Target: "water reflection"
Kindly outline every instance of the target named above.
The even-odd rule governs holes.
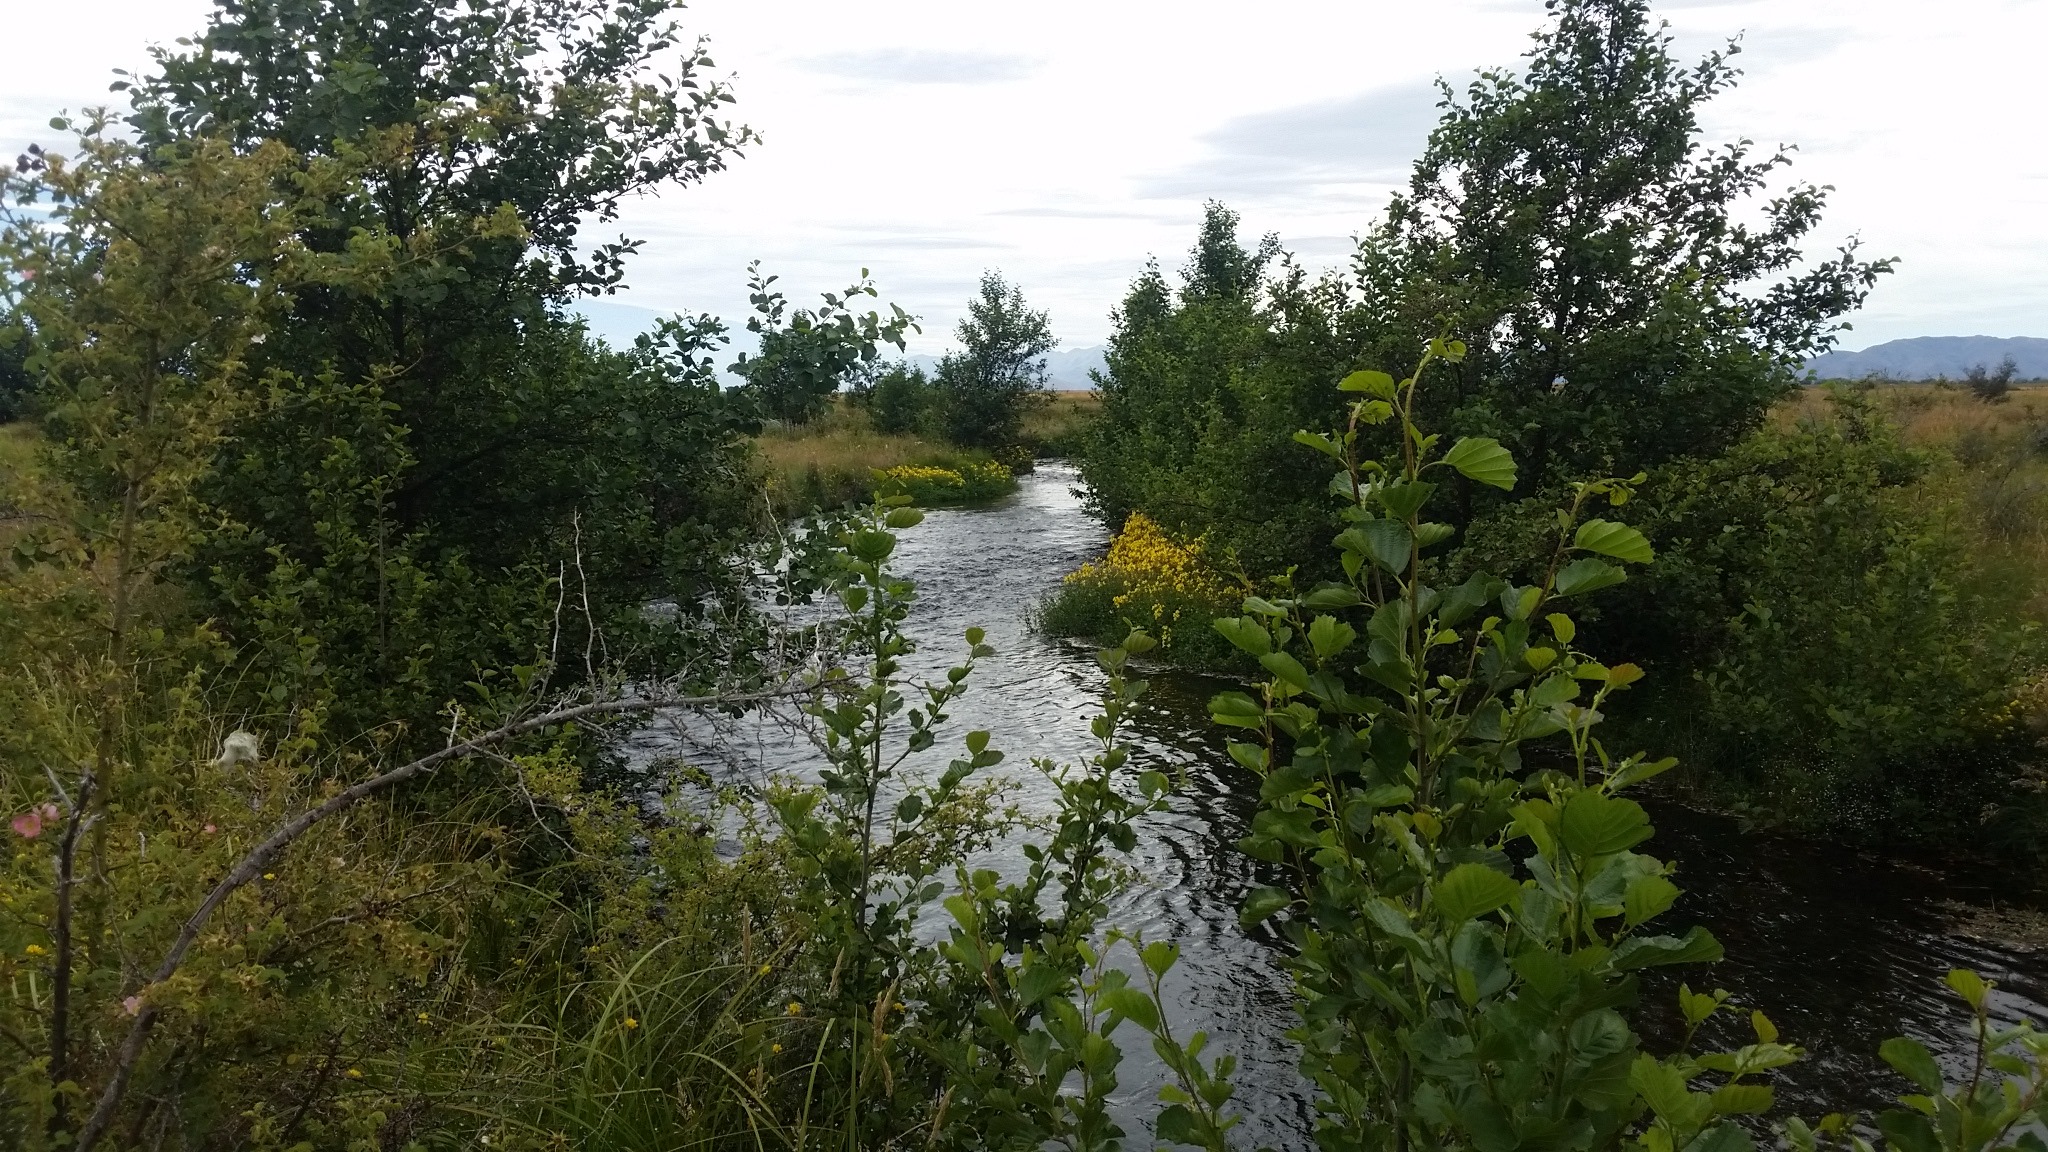
[[[1954,1062],[1967,1044],[1966,1018],[1938,982],[1948,967],[1968,966],[2000,979],[1999,1012],[2008,1018],[2048,1019],[2042,963],[2024,951],[1968,941],[1944,930],[1942,899],[1971,896],[1937,874],[1823,848],[1740,834],[1731,822],[1658,806],[1656,852],[1679,862],[1686,895],[1672,918],[1705,923],[1726,943],[1730,958],[1710,970],[1684,973],[1697,986],[1726,988],[1744,1005],[1761,1008],[1813,1056],[1781,1079],[1781,1102],[1806,1116],[1841,1108],[1872,1110],[1900,1087],[1874,1055],[1880,1041],[1903,1028]],[[1200,676],[1163,672],[1151,676],[1150,702],[1133,735],[1135,763],[1181,775],[1185,782],[1169,810],[1146,821],[1133,860],[1142,880],[1113,910],[1112,921],[1129,931],[1180,942],[1183,958],[1169,986],[1168,1004],[1177,1031],[1208,1030],[1215,1050],[1238,1054],[1243,1146],[1303,1147],[1309,1144],[1309,1100],[1284,1033],[1292,1019],[1280,945],[1240,930],[1234,913],[1258,866],[1231,847],[1249,824],[1256,786],[1228,757],[1203,708],[1220,683]],[[1086,724],[1104,680],[1089,651],[1035,634],[1029,614],[1067,572],[1102,553],[1105,535],[1082,511],[1072,468],[1052,464],[1025,478],[1017,495],[992,509],[932,511],[922,526],[903,534],[897,567],[919,585],[910,627],[924,645],[914,665],[935,675],[960,656],[967,627],[982,626],[1000,655],[981,667],[933,761],[954,755],[960,732],[990,729],[1027,813],[1051,809],[1051,788],[1027,766],[1033,756],[1073,762],[1092,750]],[[672,753],[731,774],[798,765],[815,754],[784,726],[758,720],[716,732],[644,732],[642,754]],[[1165,1070],[1136,1034],[1126,1036],[1121,1109],[1133,1118],[1149,1115]],[[1672,1035],[1675,979],[1647,982],[1642,1025],[1654,1048]],[[1712,1040],[1743,1041],[1734,1027]]]

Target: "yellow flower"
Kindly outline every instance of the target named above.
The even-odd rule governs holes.
[[[363,1078],[363,1074],[360,1069],[352,1067],[345,1072],[345,1076],[350,1079],[359,1080]]]
[[[771,1044],[771,1052],[778,1054],[783,1051],[783,1047],[780,1043]]]
[[[624,1021],[624,1027],[628,1030],[636,1030],[639,1026],[639,1022],[636,1018],[628,1017]]]
[[[267,872],[263,874],[262,879],[266,881],[274,881],[276,878],[275,873]]]
[[[25,950],[26,954],[32,956],[41,956],[46,954],[45,950],[42,946],[35,944],[29,944]]]
[[[430,1016],[426,1011],[421,1011],[416,1014],[416,1019],[418,1023],[423,1025],[430,1022]]]
[[[786,1014],[793,1017],[801,1015],[804,1006],[798,1001],[793,1000],[787,1004],[785,1009]]]
[[[763,963],[759,968],[757,974],[759,976],[766,976],[770,974],[772,970],[772,965]]]

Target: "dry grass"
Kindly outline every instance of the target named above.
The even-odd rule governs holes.
[[[917,436],[880,433],[872,427],[865,412],[841,401],[823,418],[801,427],[770,427],[756,441],[771,506],[781,515],[791,515],[863,501],[873,493],[873,472],[908,465],[950,466],[972,457],[958,449]]]
[[[1079,450],[1079,435],[1100,412],[1102,399],[1097,391],[1051,392],[1048,402],[1031,406],[1027,411],[1021,430],[1024,441],[1036,448],[1040,456],[1072,456]]]
[[[1954,459],[1980,545],[1978,559],[1985,583],[1983,590],[2027,619],[2048,622],[2048,386],[2015,386],[2004,400],[1986,403],[1959,385],[1937,384],[1878,384],[1865,392],[1909,444],[1940,451]],[[1780,407],[1773,417],[1784,424],[1828,417],[1830,401],[1824,389],[1806,389]]]

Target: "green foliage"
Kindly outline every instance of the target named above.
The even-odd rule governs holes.
[[[1623,794],[1674,762],[1612,755],[1593,733],[1611,696],[1641,677],[1632,665],[1605,666],[1575,649],[1571,597],[1624,579],[1621,563],[1648,562],[1651,548],[1633,528],[1582,516],[1589,500],[1626,501],[1632,481],[1587,481],[1555,520],[1553,554],[1542,580],[1526,586],[1478,573],[1455,587],[1431,587],[1423,553],[1449,537],[1423,515],[1433,492],[1454,479],[1511,486],[1516,464],[1495,442],[1467,438],[1447,446],[1414,423],[1420,373],[1436,358],[1460,362],[1465,346],[1437,340],[1408,379],[1353,379],[1349,423],[1334,435],[1305,437],[1339,460],[1345,530],[1336,538],[1345,579],[1300,589],[1287,577],[1215,628],[1268,672],[1256,695],[1226,691],[1211,703],[1214,721],[1241,734],[1230,754],[1261,777],[1261,805],[1243,850],[1285,868],[1294,885],[1255,893],[1244,906],[1247,923],[1275,918],[1294,946],[1303,1072],[1318,1088],[1318,1142],[1324,1148],[1514,1148],[1537,1144],[1590,1148],[1748,1147],[1748,1137],[1729,1117],[1769,1109],[1772,1092],[1755,1078],[1798,1057],[1759,1016],[1757,1044],[1730,1053],[1647,1055],[1620,1009],[1634,1002],[1639,969],[1718,959],[1721,946],[1700,927],[1674,934],[1649,927],[1680,895],[1666,864],[1636,850],[1652,834],[1646,812]],[[1387,422],[1398,435],[1399,453],[1379,462],[1358,460],[1362,432]],[[1693,1029],[1726,998],[1680,993]]]
[[[1559,0],[1521,71],[1486,72],[1461,95],[1445,87],[1445,111],[1404,193],[1362,241],[1350,273],[1311,281],[1268,239],[1253,253],[1236,242],[1234,213],[1212,203],[1178,291],[1154,268],[1138,278],[1118,312],[1108,354],[1103,425],[1083,464],[1101,517],[1112,525],[1139,509],[1183,535],[1206,533],[1257,572],[1321,562],[1329,522],[1320,480],[1297,464],[1287,443],[1295,431],[1337,418],[1328,385],[1359,368],[1406,374],[1424,337],[1443,329],[1472,334],[1467,359],[1424,386],[1428,407],[1447,434],[1495,438],[1522,460],[1521,493],[1718,451],[1757,427],[1772,404],[1790,391],[1803,358],[1832,344],[1839,319],[1858,305],[1888,263],[1859,260],[1852,245],[1826,259],[1806,261],[1800,249],[1819,223],[1824,191],[1799,185],[1758,203],[1786,155],[1753,158],[1746,142],[1714,150],[1700,141],[1700,110],[1735,80],[1726,51],[1684,68],[1641,0]],[[1460,530],[1500,498],[1456,482],[1443,519]]]
[[[901,362],[881,371],[864,391],[863,396],[875,428],[883,433],[904,434],[920,430],[936,402],[932,384],[921,367]]]
[[[2019,797],[2013,765],[2020,737],[2011,706],[2016,690],[2042,657],[2039,635],[2009,622],[1978,588],[1973,541],[1954,471],[1935,454],[1904,447],[1889,424],[1855,393],[1836,393],[1836,418],[1756,434],[1716,459],[1661,469],[1647,485],[1639,520],[1660,554],[1638,589],[1624,593],[1617,618],[1601,626],[1603,642],[1671,669],[1671,683],[1644,712],[1645,729],[1686,750],[1711,774],[1698,782],[1772,819],[1849,837],[1971,837],[2016,835],[2008,809]]]
[[[752,358],[743,354],[731,369],[746,380],[746,392],[766,417],[791,424],[806,424],[826,411],[833,396],[858,373],[873,373],[880,344],[889,343],[902,350],[905,332],[919,329],[901,307],[892,305],[892,316],[885,320],[876,311],[856,315],[848,306],[858,295],[878,296],[864,269],[861,281],[840,294],[825,293],[820,309],[789,312],[784,296],[771,288],[776,277],[762,277],[757,262],[749,268],[750,299],[756,310],[747,327],[760,338],[758,351]]]
[[[731,93],[704,75],[711,61],[677,31],[668,1],[531,0],[480,7],[451,0],[396,0],[367,6],[315,0],[222,4],[196,41],[158,54],[159,75],[135,82],[133,122],[150,143],[181,148],[209,133],[247,150],[278,140],[306,167],[345,162],[358,178],[329,189],[291,238],[297,249],[359,268],[351,283],[301,283],[246,358],[259,402],[223,412],[234,447],[198,488],[220,527],[194,544],[186,585],[250,665],[248,709],[266,709],[308,693],[329,698],[338,738],[393,720],[420,734],[479,668],[533,663],[542,626],[528,609],[576,584],[578,648],[627,647],[659,665],[689,644],[690,610],[656,630],[639,606],[663,598],[694,609],[733,589],[726,559],[749,535],[748,414],[721,397],[705,362],[723,334],[700,320],[681,320],[654,356],[601,349],[566,312],[575,295],[614,288],[635,241],[591,242],[582,229],[612,219],[624,197],[718,172],[753,136],[720,118]]]
[[[1520,71],[1485,71],[1461,94],[1442,84],[1445,111],[1404,193],[1361,249],[1359,268],[1372,327],[1393,333],[1443,325],[1474,334],[1470,356],[1430,391],[1432,407],[1454,433],[1492,435],[1516,450],[1531,485],[1567,482],[1601,470],[1629,474],[1673,459],[1715,453],[1750,431],[1790,388],[1805,358],[1833,344],[1840,317],[1856,308],[1890,261],[1861,261],[1853,242],[1826,259],[1809,260],[1800,248],[1819,224],[1826,190],[1801,184],[1757,200],[1789,155],[1752,156],[1748,141],[1712,149],[1699,140],[1702,107],[1735,83],[1735,44],[1684,67],[1644,0],[1560,0]]]
[[[934,382],[940,423],[949,442],[966,447],[1001,448],[1018,443],[1025,407],[1042,393],[1046,382],[1044,355],[1056,345],[1046,312],[1030,310],[1019,287],[1006,283],[998,273],[988,271],[981,279],[977,296],[968,302],[968,313],[955,330],[963,351],[947,355],[938,366]]]
[[[1319,563],[1332,526],[1323,498],[1325,478],[1301,467],[1293,433],[1335,419],[1338,409],[1328,387],[1352,362],[1354,341],[1339,330],[1346,288],[1333,280],[1311,285],[1290,265],[1269,276],[1279,248],[1270,236],[1253,252],[1237,244],[1237,215],[1213,201],[1177,291],[1154,266],[1137,280],[1116,313],[1101,380],[1102,412],[1080,459],[1093,511],[1114,528],[1139,510],[1181,537],[1206,535],[1220,554],[1234,554],[1249,571],[1279,571],[1294,563]]]

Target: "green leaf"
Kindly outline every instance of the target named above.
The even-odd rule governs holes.
[[[1202,1143],[1198,1133],[1194,1114],[1181,1103],[1172,1103],[1162,1109],[1154,1121],[1155,1135],[1162,1141],[1168,1144],[1192,1145]]]
[[[1760,1084],[1728,1084],[1717,1089],[1711,1094],[1712,1110],[1716,1115],[1761,1114],[1769,1111],[1774,1104],[1774,1094],[1771,1086]]]
[[[1365,540],[1367,552],[1373,560],[1389,571],[1397,574],[1405,572],[1408,566],[1413,540],[1409,530],[1405,524],[1389,520],[1375,520],[1367,523],[1358,530]]]
[[[1618,946],[1611,955],[1610,962],[1616,969],[1625,970],[1673,964],[1713,962],[1722,958],[1723,950],[1718,941],[1703,927],[1695,926],[1683,939],[1667,936],[1631,937]]]
[[[1302,430],[1294,433],[1293,438],[1296,442],[1313,448],[1335,459],[1342,460],[1343,456],[1342,449],[1331,436]]]
[[[1967,969],[1955,969],[1947,973],[1944,982],[1974,1009],[1980,1010],[1984,1007],[1989,990],[1989,986],[1979,974]]]
[[[1101,995],[1101,1002],[1104,1007],[1132,1021],[1149,1033],[1158,1033],[1160,1018],[1157,1006],[1148,995],[1137,989],[1126,986],[1108,990]]]
[[[1880,1057],[1895,1070],[1912,1082],[1924,1092],[1938,1095],[1943,1089],[1943,1079],[1938,1065],[1927,1048],[1921,1042],[1905,1037],[1895,1037],[1884,1041],[1879,1050]]]
[[[1209,704],[1212,720],[1221,725],[1244,728],[1259,728],[1264,724],[1264,707],[1242,692],[1228,691],[1213,697]]]
[[[1284,682],[1297,689],[1307,690],[1309,678],[1305,667],[1293,656],[1284,652],[1271,652],[1260,657],[1259,662],[1265,669]]]
[[[921,793],[913,792],[904,796],[897,806],[896,812],[898,821],[906,823],[915,821],[922,812],[924,807],[924,798]]]
[[[1927,1117],[1916,1112],[1901,1110],[1883,1112],[1878,1118],[1878,1126],[1893,1152],[1942,1152],[1942,1147],[1931,1122]]]
[[[1558,572],[1554,588],[1559,596],[1570,596],[1590,592],[1624,582],[1627,576],[1623,570],[1602,560],[1591,557],[1585,557],[1568,564]]]
[[[1511,454],[1494,439],[1486,437],[1470,437],[1459,440],[1441,461],[1473,481],[1504,490],[1512,490],[1516,483],[1517,469]]]
[[[1688,1152],[1754,1152],[1755,1146],[1752,1138],[1747,1131],[1737,1124],[1723,1122],[1716,1125],[1703,1134],[1689,1146]]]
[[[1403,521],[1411,519],[1424,505],[1437,488],[1435,484],[1420,480],[1392,483],[1381,487],[1375,495],[1392,519]]]
[[[1327,659],[1343,651],[1356,639],[1356,631],[1351,625],[1341,622],[1330,616],[1317,616],[1308,629],[1308,637],[1315,655],[1320,659]]]
[[[1579,526],[1575,534],[1574,547],[1630,563],[1646,564],[1654,560],[1654,552],[1646,538],[1638,530],[1619,523],[1592,518]]]
[[[1059,968],[1051,964],[1037,964],[1023,970],[1017,982],[1017,994],[1020,1001],[1027,1006],[1034,1005],[1059,989],[1065,977]]]
[[[1433,889],[1433,902],[1438,913],[1449,923],[1456,924],[1501,908],[1516,898],[1523,889],[1513,879],[1482,864],[1469,863],[1456,866],[1440,880]]]
[[[1248,928],[1269,918],[1290,905],[1293,899],[1290,893],[1278,888],[1263,887],[1254,889],[1245,901],[1239,917],[1241,925]]]
[[[1639,804],[1627,799],[1609,796],[1591,788],[1574,792],[1564,805],[1559,822],[1560,838],[1567,849],[1581,857],[1599,856],[1623,851],[1650,837],[1652,831],[1647,814]]]
[[[1395,380],[1389,373],[1365,370],[1351,373],[1339,383],[1338,388],[1342,392],[1367,394],[1384,401],[1391,401],[1395,394]]]
[[[900,507],[891,509],[886,515],[884,522],[889,529],[906,529],[918,525],[924,518],[924,512],[914,507]]]
[[[1219,617],[1212,620],[1212,628],[1239,649],[1255,657],[1263,656],[1271,651],[1271,638],[1266,628],[1258,621],[1248,617]]]
[[[1147,971],[1155,976],[1162,977],[1175,966],[1179,957],[1179,945],[1170,941],[1154,941],[1144,946],[1140,952],[1140,958]]]
[[[1325,611],[1358,606],[1364,602],[1360,592],[1347,584],[1325,583],[1319,585],[1301,600],[1302,606],[1312,610]]]
[[[1624,897],[1625,922],[1630,928],[1639,925],[1669,909],[1680,894],[1680,890],[1662,875],[1650,874],[1637,877],[1629,884]]]

